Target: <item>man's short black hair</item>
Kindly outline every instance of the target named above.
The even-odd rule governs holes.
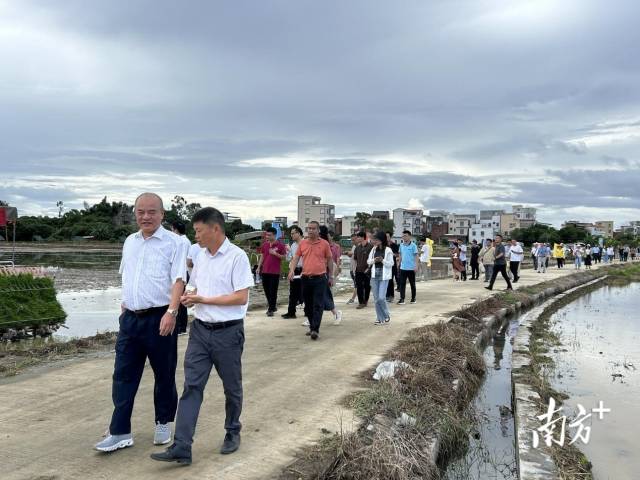
[[[496,238],[499,237],[502,239],[503,239],[503,236],[499,234],[496,234]]]
[[[392,237],[393,237],[393,235],[392,231],[386,231],[385,233]]]
[[[366,232],[362,230],[357,233],[358,238],[359,237],[362,238],[366,238]]]
[[[219,225],[222,230],[225,231],[225,220],[223,214],[219,210],[212,207],[204,207],[199,210],[193,215],[192,219],[192,223],[194,224],[199,222],[211,225],[215,224]]]
[[[266,232],[271,233],[275,235],[277,234],[277,229],[273,227],[268,227],[266,230]]]
[[[315,224],[318,226],[319,229],[320,225],[318,221],[313,220],[309,222],[308,225]]]
[[[302,230],[299,226],[295,225],[290,228],[290,229],[291,232],[295,231],[299,233],[297,234],[303,235],[303,231]]]
[[[412,234],[409,230],[405,230],[401,233],[406,234],[410,236],[412,236]]]
[[[186,232],[186,227],[183,222],[178,221],[174,221],[171,225],[173,229],[177,231],[179,234],[184,235]]]

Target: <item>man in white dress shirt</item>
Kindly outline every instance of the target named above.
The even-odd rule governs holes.
[[[127,238],[124,245],[120,270],[122,277],[122,313],[119,320],[120,326],[115,348],[116,354],[113,377],[112,394],[114,409],[109,429],[109,436],[94,446],[98,451],[109,452],[134,445],[131,430],[131,417],[136,393],[148,358],[155,377],[154,398],[156,428],[154,438],[154,444],[168,444],[171,440],[171,431],[169,423],[174,421],[177,404],[175,373],[177,361],[177,335],[175,329],[176,318],[186,275],[186,252],[178,237],[161,226],[164,215],[162,200],[157,194],[143,193],[136,200],[134,209],[136,220],[140,230]]]
[[[187,293],[182,298],[183,305],[194,306],[195,319],[191,325],[184,363],[185,377],[184,389],[179,403],[176,421],[174,443],[163,452],[152,454],[151,459],[188,465],[191,461],[191,447],[205,388],[211,371],[214,366],[222,381],[225,395],[225,425],[226,433],[220,453],[230,454],[239,448],[241,424],[240,419],[243,399],[241,359],[244,345],[244,330],[243,321],[248,307],[249,289],[254,283],[249,260],[245,252],[226,239],[224,218],[219,210],[209,207],[198,210],[192,219],[198,243],[204,248],[196,260],[189,285],[196,288],[195,293]]]

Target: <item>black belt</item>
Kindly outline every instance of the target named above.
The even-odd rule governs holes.
[[[325,277],[326,279],[326,274],[316,275],[304,275],[304,274],[300,277],[308,279],[310,279],[320,278]]]
[[[228,321],[220,322],[206,322],[199,319],[195,319],[199,324],[207,329],[211,330],[215,330],[227,328],[243,323],[243,319],[232,320]]]
[[[156,307],[152,307],[145,309],[136,310],[126,309],[131,313],[132,313],[137,316],[142,316],[147,315],[152,313],[156,313],[162,310],[166,311],[167,310],[169,306],[165,305],[166,306]]]

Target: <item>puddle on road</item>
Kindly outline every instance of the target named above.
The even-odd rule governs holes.
[[[640,320],[638,313],[640,302],[640,283],[633,283],[628,286],[618,287],[606,286],[582,297],[562,308],[551,317],[553,329],[559,336],[563,345],[550,354],[557,366],[550,381],[556,390],[566,393],[571,397],[564,402],[564,413],[574,417],[578,410],[577,403],[581,404],[589,413],[603,401],[605,408],[611,408],[611,413],[605,413],[601,421],[595,413],[583,425],[591,427],[590,439],[586,445],[579,440],[574,444],[592,461],[594,477],[598,479],[625,479],[638,478],[640,467],[640,459],[635,439],[640,418]],[[572,428],[568,433],[576,434]]]

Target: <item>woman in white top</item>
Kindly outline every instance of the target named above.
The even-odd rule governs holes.
[[[576,269],[580,269],[582,264],[582,259],[584,252],[583,247],[579,245],[576,245],[573,252],[574,257],[575,267]]]
[[[386,299],[386,295],[388,283],[392,276],[392,268],[394,264],[393,252],[387,243],[386,233],[382,232],[377,232],[372,240],[374,246],[371,250],[367,262],[371,270],[371,290],[374,296],[377,319],[375,325],[384,325],[390,321],[390,315]]]

